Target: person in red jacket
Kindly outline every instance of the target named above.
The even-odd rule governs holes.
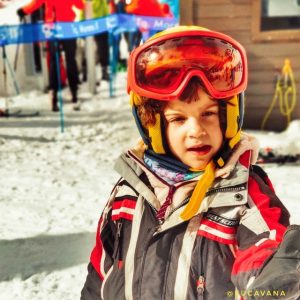
[[[62,1],[56,0],[32,0],[29,4],[17,10],[17,12],[20,17],[24,17],[26,14],[30,14],[45,4],[45,14],[44,19],[46,23],[55,22],[70,22],[74,21],[76,15],[73,9],[74,6],[79,9],[84,9],[84,4],[83,0],[66,0]],[[63,49],[66,58],[67,76],[72,96],[72,102],[77,104],[77,93],[79,80],[77,63],[75,58],[76,52],[76,39],[60,40],[58,47]],[[56,43],[50,41],[49,45],[50,57],[50,89],[53,90],[52,101],[52,111],[58,111],[57,99],[58,83],[56,65]]]
[[[126,12],[130,14],[159,17],[169,17],[170,15],[170,10],[168,4],[163,4],[161,3],[157,0],[133,0],[128,4],[126,6]]]

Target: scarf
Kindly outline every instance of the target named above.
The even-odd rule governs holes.
[[[165,155],[158,155],[150,150],[146,150],[143,158],[146,165],[150,170],[154,172],[157,176],[170,185],[174,185],[174,184],[190,180],[195,178],[203,174],[203,171],[192,171],[185,165],[177,160]]]

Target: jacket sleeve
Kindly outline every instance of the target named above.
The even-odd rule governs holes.
[[[282,240],[288,225],[290,216],[287,210],[278,198],[275,193],[271,183],[266,174],[259,166],[252,166],[250,173],[248,185],[248,203],[247,207],[243,212],[237,232],[237,245],[236,256],[232,271],[232,281],[236,287],[241,292],[246,291],[258,275],[262,270],[266,262],[272,258]]]
[[[30,14],[42,6],[43,3],[44,5],[44,0],[32,0],[31,2],[26,5],[27,6],[22,7],[23,11],[27,14]]]
[[[273,297],[278,296],[278,299],[293,299],[295,300],[300,299],[300,225],[290,225],[288,228],[278,249],[272,258],[266,263],[261,272],[254,281],[249,288],[250,291],[248,299],[263,299],[260,295],[262,291],[274,291]],[[266,299],[270,299],[269,295]]]
[[[104,209],[98,223],[96,237],[95,245],[91,253],[90,258],[90,262],[88,265],[88,272],[86,280],[83,288],[81,292],[81,300],[97,300],[101,299],[101,291],[102,283],[105,277],[105,276],[112,266],[114,261],[114,251],[117,232],[116,225],[112,218],[112,205],[115,199],[115,197],[119,189],[119,184],[122,178],[116,183],[116,184]]]
[[[85,5],[85,2],[82,0],[76,0],[74,1],[74,5],[77,9],[81,10],[84,9]]]
[[[81,300],[101,299],[101,286],[106,274],[110,268],[113,264],[113,257],[114,247],[116,232],[115,224],[111,219],[111,210],[106,207],[99,221],[96,236],[96,240],[95,245],[91,253],[90,258],[90,262],[88,266],[88,274],[83,288],[81,294]]]

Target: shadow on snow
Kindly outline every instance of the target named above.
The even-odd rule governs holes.
[[[84,233],[79,233],[60,235],[41,235],[30,238],[10,240],[0,240],[0,281],[10,280],[19,275],[23,280],[34,274],[44,272],[51,272],[55,270],[60,270],[80,264],[84,263],[88,263],[90,253],[94,244],[95,237],[95,233]]]

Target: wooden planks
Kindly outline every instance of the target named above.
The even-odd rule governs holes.
[[[249,107],[245,110],[245,114],[243,127],[249,129],[261,129],[261,125],[264,117],[267,111],[267,109],[260,109]],[[287,118],[283,116],[280,112],[279,108],[275,108],[272,112],[265,125],[265,130],[270,130],[281,131],[285,129],[287,125]],[[297,118],[297,114],[293,114],[293,118]],[[298,115],[298,119],[300,117],[299,113]]]
[[[234,18],[223,17],[219,18],[202,18],[197,14],[195,18],[196,25],[203,26],[213,30],[225,32],[225,34],[227,30],[237,30],[235,31],[247,30],[250,28],[251,24],[251,19],[249,18],[238,17]]]
[[[292,69],[295,70],[299,70],[300,68],[300,55],[289,56],[288,52],[286,56],[268,56],[268,53],[264,56],[248,56],[248,61],[249,69],[252,70],[270,70],[279,69],[281,70],[284,64],[285,58],[289,58],[291,62]]]
[[[202,3],[201,4],[209,5],[224,4],[251,4],[251,0],[195,0]]]
[[[281,69],[271,68],[264,70],[250,70],[249,75],[249,82],[250,84],[259,83],[275,83],[277,79],[277,76],[281,74]],[[295,80],[299,87],[300,87],[300,69],[294,69],[293,71]]]
[[[229,4],[222,4],[214,6],[212,5],[205,5],[198,1],[196,1],[196,3],[194,7],[197,12],[197,15],[201,18],[216,18],[225,17],[229,18],[240,17],[251,17],[251,5]]]
[[[185,1],[180,1],[180,24],[183,25],[192,25],[194,24],[193,15],[194,9],[193,5],[194,1],[192,0],[183,0]]]

